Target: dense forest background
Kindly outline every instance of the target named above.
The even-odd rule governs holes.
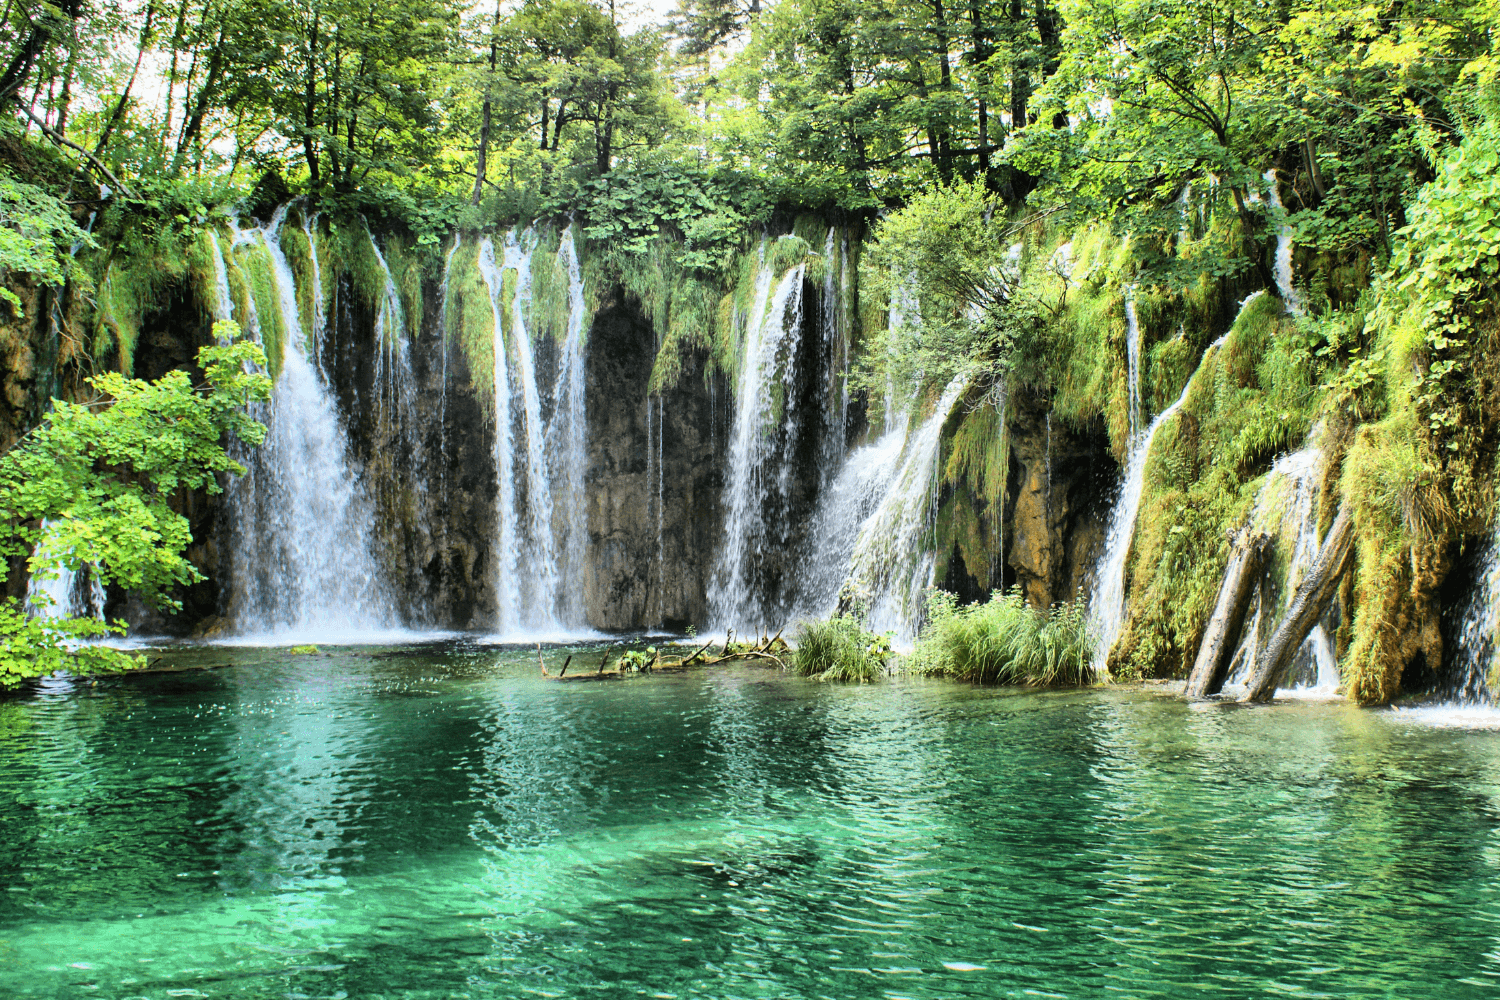
[[[1224,532],[1252,514],[1270,461],[1320,428],[1327,465],[1321,525],[1349,506],[1356,540],[1337,648],[1351,694],[1382,702],[1441,660],[1440,595],[1465,551],[1487,538],[1494,519],[1497,394],[1495,293],[1500,276],[1499,107],[1496,0],[968,0],[688,0],[661,25],[603,0],[501,2],[300,0],[10,0],[0,18],[0,267],[5,268],[6,440],[32,425],[71,371],[129,370],[137,325],[174,278],[173,261],[231,211],[253,213],[300,195],[324,215],[356,214],[403,241],[413,265],[438,271],[451,234],[544,219],[577,224],[590,243],[590,267],[646,301],[662,336],[653,389],[677,377],[672,352],[714,339],[716,302],[767,225],[810,214],[866,233],[858,266],[861,299],[854,383],[874,408],[925,399],[962,373],[976,398],[1043,399],[1050,424],[1099,430],[1123,468],[1144,420],[1178,398],[1189,425],[1158,446],[1132,551],[1130,620],[1110,658],[1120,675],[1181,674],[1191,665],[1231,551]],[[1003,506],[1009,462],[992,406],[949,430],[944,470],[956,507]],[[38,354],[28,323],[63,284],[73,289],[53,355]],[[1143,332],[1143,402],[1125,375],[1128,321]],[[949,512],[944,545],[982,547],[982,530]],[[1274,308],[1237,309],[1257,289],[1277,295]],[[976,578],[979,590],[1007,582],[1004,569]],[[777,254],[814,253],[808,239]]]

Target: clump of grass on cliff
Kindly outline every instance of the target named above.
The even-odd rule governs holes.
[[[869,630],[862,618],[853,614],[840,614],[823,621],[804,621],[800,626],[791,668],[798,674],[824,680],[847,682],[871,682],[884,675],[892,653],[890,639]]]
[[[1082,601],[1063,602],[1045,610],[1029,606],[1018,590],[995,592],[989,602],[959,607],[956,596],[939,590],[929,598],[928,620],[919,637],[912,663],[919,672],[948,676],[962,681],[1033,686],[1080,685],[1091,681],[1094,645]]]

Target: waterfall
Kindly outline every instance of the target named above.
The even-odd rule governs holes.
[[[1326,457],[1321,445],[1322,424],[1310,434],[1305,447],[1280,457],[1273,464],[1252,515],[1252,523],[1274,529],[1291,548],[1281,592],[1289,598],[1313,564],[1320,548],[1321,536],[1318,527],[1318,508]],[[1341,681],[1331,639],[1322,622],[1314,627],[1294,658],[1285,689],[1319,697],[1333,696]],[[1258,645],[1258,637],[1251,636],[1252,646]]]
[[[922,335],[923,321],[919,299],[914,286],[914,280],[910,274],[899,276],[892,290],[887,315],[887,328],[891,331],[907,330],[909,338],[919,343]],[[884,405],[883,432],[888,434],[899,429],[905,430],[910,399],[897,401],[897,392],[893,374],[888,370]],[[895,348],[893,343],[887,350],[894,353]]]
[[[1478,583],[1464,608],[1459,631],[1455,678],[1446,694],[1450,700],[1468,704],[1489,704],[1492,699],[1489,683],[1489,673],[1495,662],[1497,639],[1500,635],[1500,519],[1488,545],[1480,558]]]
[[[445,257],[443,273],[439,290],[440,316],[439,350],[441,357],[440,395],[438,417],[440,491],[446,490],[447,462],[447,438],[446,431],[448,364],[448,325],[451,279],[454,258],[461,245],[461,234],[455,231],[453,243]]]
[[[497,630],[502,637],[582,628],[584,617],[581,588],[586,558],[587,530],[584,485],[587,461],[584,336],[587,314],[577,252],[571,227],[563,236],[554,263],[568,279],[568,321],[559,351],[556,380],[548,394],[551,414],[545,421],[527,310],[532,306],[532,261],[538,240],[534,229],[506,234],[502,259],[497,263],[493,239],[480,240],[479,271],[488,289],[494,326],[495,462],[497,481]],[[505,301],[505,271],[515,275],[508,311]]]
[[[1134,298],[1136,288],[1132,286],[1126,290],[1124,306],[1127,323],[1127,335],[1129,414],[1129,439],[1133,444],[1140,434],[1141,411],[1140,370],[1141,334]]]
[[[1101,679],[1107,676],[1107,665],[1109,653],[1123,625],[1126,613],[1125,571],[1143,491],[1146,466],[1156,434],[1184,403],[1196,376],[1196,371],[1184,387],[1178,399],[1159,414],[1141,438],[1133,442],[1127,462],[1125,477],[1111,515],[1104,550],[1095,572],[1096,588],[1090,608],[1090,616],[1097,643],[1094,666],[1095,676]],[[1199,369],[1229,336],[1227,332],[1205,350]],[[1241,305],[1241,314],[1263,293],[1257,292],[1248,297]]]
[[[233,320],[235,315],[234,301],[230,291],[227,270],[222,249],[215,234],[209,229],[208,234],[213,247],[213,258],[215,278],[214,317],[216,321]]]
[[[411,360],[411,347],[402,299],[385,257],[368,228],[365,235],[383,278],[381,297],[375,318],[376,371],[375,381],[380,420],[389,435],[402,446],[411,481],[420,491],[421,442],[416,401],[416,381]]]
[[[568,278],[568,321],[553,396],[552,425],[549,429],[549,448],[554,464],[553,516],[557,529],[561,586],[558,591],[559,620],[568,627],[582,627],[585,619],[581,582],[586,571],[588,535],[585,479],[588,467],[585,353],[586,323],[588,316],[574,226],[568,226],[556,254]]]
[[[783,511],[790,491],[796,416],[792,400],[797,374],[796,359],[802,319],[804,263],[791,268],[770,289],[775,278],[763,244],[755,286],[755,297],[743,342],[729,453],[729,480],[726,485],[724,541],[708,592],[711,618],[720,628],[776,628],[785,622],[769,620],[776,597],[767,579],[762,557],[768,553],[784,553],[790,527],[784,516],[766,519],[766,505]]]
[[[1267,183],[1268,201],[1276,215],[1277,243],[1274,266],[1274,276],[1280,296],[1287,311],[1295,315],[1302,315],[1305,310],[1300,295],[1295,286],[1292,261],[1293,247],[1293,228],[1287,220],[1286,211],[1280,196],[1276,170],[1273,166],[1265,172],[1264,177]]]
[[[303,230],[308,243],[310,263],[312,270],[312,285],[310,298],[312,305],[311,330],[311,345],[316,365],[321,373],[321,358],[322,336],[326,326],[326,307],[324,299],[320,260],[315,233],[318,217],[316,213],[309,214],[303,213]]]
[[[288,633],[331,640],[393,627],[390,602],[369,544],[374,534],[373,512],[348,461],[345,436],[332,398],[305,355],[293,275],[278,241],[286,210],[282,207],[263,230],[237,230],[234,242],[268,254],[276,298],[269,306],[279,309],[283,329],[281,368],[270,405],[259,414],[270,428],[264,444],[244,459],[248,475],[231,481],[228,493],[232,530],[228,556],[233,566],[227,614],[238,633]],[[259,314],[252,291],[247,297],[247,332],[259,339]],[[228,296],[227,273],[215,273],[225,281],[220,299]]]
[[[868,605],[870,627],[877,632],[893,632],[901,642],[913,641],[923,613],[926,593],[933,584],[936,556],[926,538],[933,529],[936,510],[937,464],[942,427],[967,383],[962,374],[949,383],[930,416],[908,438],[901,449],[899,463],[888,480],[878,506],[859,527],[844,586],[855,599]],[[883,437],[877,448],[887,444],[894,432]]]
[[[510,408],[510,383],[500,301],[502,281],[495,259],[493,241],[487,237],[481,241],[478,254],[478,268],[489,292],[494,330],[493,335],[494,449],[497,489],[496,514],[497,521],[495,570],[497,609],[497,631],[503,634],[519,625],[521,603],[519,581],[520,554],[517,547],[518,540],[512,440],[513,436]]]
[[[87,617],[103,620],[106,594],[90,564],[72,570],[65,565],[32,574],[28,580],[24,609],[29,616],[49,619]],[[42,527],[44,535],[55,537],[51,522],[43,520]]]

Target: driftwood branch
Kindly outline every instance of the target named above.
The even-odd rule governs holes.
[[[560,677],[566,676],[565,675],[572,658],[572,654],[569,654],[564,663],[558,675]]]
[[[1267,534],[1246,527],[1236,534],[1215,607],[1207,626],[1184,693],[1187,698],[1204,698],[1221,690],[1242,629],[1246,612],[1254,593],[1256,580],[1262,571],[1271,539]]]
[[[1292,596],[1287,612],[1258,658],[1251,673],[1243,700],[1249,702],[1269,701],[1293,657],[1333,599],[1352,551],[1353,528],[1348,506],[1342,504],[1314,562]]]
[[[774,636],[757,647],[757,651],[766,651],[772,648],[777,640],[779,640],[786,626],[784,624]]]
[[[696,660],[713,644],[713,640],[711,640],[700,648],[690,657],[682,662],[682,666],[687,666]]]
[[[548,671],[543,660],[540,642],[536,644],[538,662],[542,676],[546,677],[551,676]]]

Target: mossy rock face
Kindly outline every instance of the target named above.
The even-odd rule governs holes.
[[[1111,656],[1110,671],[1118,677],[1186,676],[1214,603],[1229,550],[1229,531],[1247,522],[1266,473],[1276,455],[1299,446],[1307,434],[1316,399],[1310,399],[1299,409],[1283,409],[1283,368],[1274,362],[1276,337],[1291,330],[1275,300],[1265,295],[1248,304],[1222,345],[1207,353],[1188,384],[1181,408],[1153,439],[1132,546],[1128,599],[1129,617]]]

